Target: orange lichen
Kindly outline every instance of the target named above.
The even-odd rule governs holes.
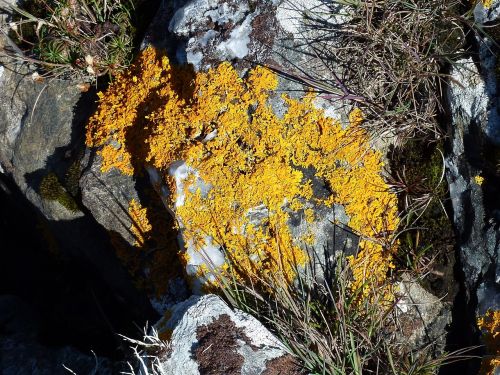
[[[483,332],[483,339],[489,353],[483,359],[480,374],[494,375],[496,369],[500,368],[500,310],[492,311],[488,310],[484,316],[478,318],[478,326]]]
[[[105,95],[101,93],[99,111],[91,119],[87,136],[87,145],[102,147],[103,171],[115,166],[125,173],[132,173],[134,162],[150,163],[167,176],[167,168],[175,161],[182,160],[195,171],[184,183],[183,191],[176,191],[176,182],[166,176],[167,182],[174,193],[173,201],[180,195],[184,196],[184,204],[176,208],[176,214],[182,223],[184,239],[200,248],[206,245],[207,238],[224,248],[226,254],[247,276],[258,273],[261,278],[281,272],[288,279],[294,278],[296,265],[302,265],[308,260],[299,239],[292,238],[289,228],[290,213],[309,209],[308,202],[329,206],[342,203],[350,219],[349,224],[362,238],[358,255],[350,259],[355,279],[354,287],[360,287],[367,279],[383,281],[392,265],[392,249],[385,247],[397,225],[397,199],[388,189],[380,173],[383,166],[381,154],[370,148],[367,135],[359,126],[363,120],[363,113],[357,109],[350,114],[350,126],[343,130],[340,123],[325,116],[324,111],[313,107],[314,94],[307,94],[301,101],[282,95],[287,111],[282,117],[277,116],[269,103],[273,91],[277,86],[277,77],[267,69],[258,67],[250,71],[247,78],[242,79],[228,62],[204,73],[199,73],[183,85],[174,82],[177,73],[164,57],[160,59],[150,47],[145,50],[131,72],[118,77]],[[316,177],[325,181],[332,194],[327,199],[313,196],[312,183],[301,171],[312,167]],[[258,223],[250,222],[249,211],[264,205],[268,213],[266,218]],[[148,106],[145,96],[163,101],[161,105]],[[144,121],[136,122],[139,102],[144,113]],[[199,179],[212,188],[207,192],[197,187]],[[315,218],[306,211],[307,223]],[[140,149],[141,155],[131,152]]]
[[[164,58],[159,61],[156,51],[151,47],[142,52],[137,61],[130,69],[119,74],[114,82],[104,95],[103,91],[98,93],[100,106],[98,111],[91,117],[87,126],[86,144],[90,147],[100,147],[99,153],[102,157],[101,171],[105,172],[113,168],[119,169],[123,173],[131,176],[134,172],[134,159],[138,159],[139,164],[143,162],[144,144],[138,137],[137,128],[144,131],[148,123],[146,116],[154,107],[170,101],[168,94],[172,92],[168,89],[164,97],[165,92],[162,88],[171,84],[170,68],[168,59]]]
[[[134,245],[137,247],[140,247],[144,245],[144,236],[148,234],[152,229],[152,227],[148,220],[147,215],[147,209],[142,207],[135,199],[132,199],[129,204],[128,212],[132,223],[130,229],[131,233],[134,235],[135,241]]]
[[[158,333],[158,338],[163,341],[167,342],[170,341],[171,337],[172,337],[173,331],[169,326],[168,324],[172,316],[172,311],[170,310],[166,310],[162,318],[156,323],[155,328]]]
[[[492,6],[493,2],[493,0],[481,0],[482,4],[483,4],[484,8],[488,9]]]
[[[172,222],[170,217],[161,214],[162,202],[156,194],[151,191],[146,191],[147,205],[144,207],[134,199],[129,202],[128,212],[131,223],[129,229],[134,238],[134,245],[133,247],[116,232],[109,232],[111,243],[117,256],[130,274],[137,287],[147,292],[150,297],[160,298],[167,292],[169,281],[176,277],[181,277],[182,273],[175,233]]]

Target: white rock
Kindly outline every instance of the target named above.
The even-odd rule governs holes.
[[[404,274],[401,281],[396,286],[398,299],[395,312],[399,314],[398,319],[402,327],[410,327],[410,331],[407,336],[403,330],[403,336],[399,338],[407,343],[409,342],[419,345],[425,345],[435,341],[442,347],[445,343],[445,326],[451,322],[451,314],[449,308],[435,296],[423,289],[416,280],[412,280],[409,275]]]
[[[224,41],[217,46],[217,50],[221,52],[223,57],[236,58],[242,59],[247,56],[249,52],[248,47],[249,42],[250,44],[250,34],[252,30],[251,25],[253,18],[252,16],[247,16],[243,23],[237,27],[233,29],[228,40]]]
[[[171,312],[171,318],[162,318],[156,325],[159,332],[169,329],[173,329],[171,340],[171,351],[169,356],[162,362],[161,366],[164,374],[169,375],[196,375],[200,374],[197,363],[194,357],[194,350],[198,342],[197,337],[197,330],[201,327],[211,324],[223,315],[228,315],[235,327],[227,327],[227,329],[241,329],[245,336],[245,340],[238,340],[238,346],[237,353],[243,356],[244,360],[241,371],[241,375],[259,375],[266,369],[266,362],[287,354],[283,345],[255,318],[238,310],[234,311],[216,295],[206,295],[202,297],[194,296],[183,302],[174,306]]]
[[[196,70],[199,70],[201,68],[201,64],[203,57],[203,55],[201,51],[198,51],[194,52],[188,51],[186,55],[186,59],[188,64],[192,64],[194,66]]]
[[[181,36],[187,36],[192,32],[206,27],[210,20],[214,23],[221,25],[226,24],[230,22],[234,24],[241,22],[249,11],[248,5],[246,1],[228,1],[222,2],[218,0],[194,0],[176,11],[169,25],[169,31]]]
[[[459,60],[452,69],[450,84],[450,104],[452,113],[456,116],[460,116],[469,120],[474,120],[482,124],[486,123],[486,117],[488,113],[488,106],[489,102],[486,87],[484,80],[479,73],[472,59],[472,58]]]

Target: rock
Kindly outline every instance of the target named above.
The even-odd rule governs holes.
[[[184,374],[188,375],[207,374],[240,374],[244,375],[279,374],[273,371],[273,367],[278,367],[282,361],[288,362],[287,374],[301,374],[282,344],[257,320],[251,316],[238,310],[232,310],[218,297],[214,295],[206,295],[202,297],[194,296],[183,302],[174,306],[167,316],[161,319],[156,325],[160,335],[171,332],[170,348],[165,358],[161,359],[162,374],[169,375]]]
[[[173,37],[178,41],[176,56],[179,63],[191,63],[197,71],[203,71],[219,65],[221,61],[231,61],[242,77],[254,63],[260,63],[280,71],[305,76],[301,66],[311,68],[310,74],[333,79],[332,72],[318,60],[304,42],[305,35],[314,32],[304,24],[310,15],[309,9],[314,9],[321,13],[325,4],[316,0],[303,0],[296,2],[280,1],[258,2],[247,0],[231,0],[227,1],[207,0],[194,0],[186,3],[182,2],[174,9],[172,17],[168,24],[168,29]],[[352,255],[356,252],[359,239],[348,227],[349,218],[342,206],[336,204],[334,209],[319,206],[314,208],[318,220],[314,224],[314,244],[310,247],[312,258],[317,259],[317,274],[321,276],[321,268],[327,264],[327,258],[339,251]],[[180,237],[181,249],[187,244],[187,275],[199,275],[200,267],[210,265],[219,266],[225,261],[220,247],[213,244],[210,239],[206,239],[207,245],[203,255]],[[315,103],[318,107],[325,108],[327,116],[342,120],[347,124],[347,115],[351,108],[330,102],[327,98],[319,97]],[[277,91],[298,99],[303,94],[304,87],[299,83],[280,78]],[[289,225],[294,238],[302,238],[308,229],[305,216],[300,214],[291,217]],[[287,107],[280,95],[274,95],[269,99],[274,111],[278,116],[283,116]],[[188,172],[176,175],[173,169],[169,172],[176,180],[177,190],[183,187],[183,180],[198,171]],[[342,17],[324,11],[329,22],[342,22]],[[196,281],[194,290],[199,292],[201,284],[212,278],[209,277]],[[322,194],[322,182],[314,181],[316,193]],[[148,42],[156,45],[165,45],[151,38]],[[160,194],[166,202],[171,192]],[[258,215],[259,207],[249,210],[248,215],[252,215],[254,209]],[[157,18],[164,20],[164,9]],[[166,185],[156,191],[166,190]],[[176,207],[167,207],[174,212]],[[198,185],[202,186],[203,182],[198,180]],[[152,28],[158,28],[162,25],[158,24]],[[261,214],[265,216],[265,207]],[[309,171],[312,176],[315,171]]]
[[[93,373],[106,374],[113,374],[117,370],[109,360],[81,352],[75,348],[69,346],[59,347],[51,347],[40,344],[37,339],[39,332],[37,321],[39,317],[34,314],[31,306],[15,296],[0,296],[0,329],[2,333],[0,340],[0,351],[2,359],[2,375],[44,375],[69,374],[68,370],[64,366],[75,371],[79,374],[89,374]]]
[[[401,330],[401,342],[416,350],[433,344],[434,354],[442,354],[445,348],[446,340],[446,328],[451,322],[451,303],[445,303],[435,296],[428,292],[419,284],[417,280],[412,280],[408,274],[404,274],[401,279],[396,285],[397,291],[396,296],[398,300],[395,311],[397,316],[398,324]]]
[[[102,229],[91,216],[83,212],[76,202],[77,198],[72,196],[68,199],[77,207],[74,211],[56,200],[50,200],[43,197],[42,189],[44,178],[53,173],[59,181],[64,181],[72,165],[76,165],[79,171],[78,154],[81,150],[81,144],[86,118],[92,110],[92,97],[81,98],[81,93],[73,82],[55,80],[40,84],[33,81],[28,77],[4,68],[4,73],[0,79],[0,156],[0,163],[7,174],[13,179],[24,195],[37,209],[48,225],[57,242],[63,256],[79,259],[83,262],[90,262],[102,275],[105,280],[116,287],[118,293],[131,298],[136,306],[145,306],[140,297],[109,248],[109,241],[103,234]],[[68,187],[62,188],[68,198]],[[77,175],[75,185],[79,184]]]
[[[459,253],[465,277],[466,286],[471,299],[478,298],[478,312],[481,316],[489,308],[500,309],[500,267],[498,263],[500,234],[498,228],[496,214],[499,205],[495,201],[498,188],[498,178],[494,165],[497,161],[493,160],[497,146],[494,140],[489,135],[489,122],[499,123],[490,115],[497,110],[491,107],[491,98],[487,88],[487,78],[479,74],[473,60],[461,60],[453,69],[449,93],[450,108],[452,117],[451,134],[451,149],[446,159],[447,175],[453,209],[453,221],[458,234]]]
[[[479,109],[487,118],[484,118],[481,125],[485,137],[496,146],[500,146],[500,118],[499,111],[500,107],[497,78],[498,74],[498,68],[497,47],[492,39],[497,39],[495,28],[490,30],[491,25],[498,21],[500,13],[500,2],[494,0],[489,8],[485,8],[482,1],[478,1],[474,9],[474,19],[480,25],[484,25],[487,32],[490,36],[481,36],[481,34],[477,34],[476,39],[478,47],[479,57],[479,65],[484,86],[475,90],[482,89],[482,96],[487,95],[487,108]]]
[[[487,310],[500,310],[500,234],[498,217],[500,177],[497,169],[499,150],[494,129],[498,127],[497,96],[492,96],[491,85],[492,76],[486,71],[479,72],[475,63],[469,58],[461,61],[451,69],[452,78],[448,90],[448,94],[451,117],[449,128],[449,148],[445,159],[446,165],[446,173],[453,212],[453,222],[457,236],[457,247],[463,291],[455,301],[456,305],[454,316],[455,334],[466,346],[477,345],[479,334],[477,326],[477,318],[484,315]],[[467,373],[478,373],[472,362]]]
[[[100,158],[93,150],[87,150],[84,161],[89,165],[84,171],[80,180],[82,195],[82,202],[89,210],[94,218],[108,231],[118,257],[133,276],[136,283],[143,283],[143,287],[147,292],[151,304],[156,311],[161,314],[174,304],[185,299],[189,296],[188,288],[182,277],[181,265],[177,258],[177,245],[173,237],[170,245],[164,239],[164,233],[172,231],[173,224],[168,221],[169,213],[161,204],[152,207],[145,203],[144,208],[158,215],[163,215],[165,219],[153,224],[151,232],[143,233],[144,237],[152,237],[141,246],[137,244],[138,239],[133,230],[134,226],[139,225],[130,213],[131,202],[151,202],[150,195],[153,190],[146,183],[139,178],[126,175],[115,169],[102,173]],[[157,250],[150,256],[145,256],[154,246],[160,246],[162,252],[168,252],[167,258],[161,256]],[[178,267],[178,270],[172,270],[171,267]],[[171,279],[167,275],[174,275]],[[154,240],[154,245],[149,244]],[[160,237],[159,243],[156,237]]]
[[[134,318],[140,321],[146,316],[151,317],[155,314],[145,296],[136,288],[110,248],[109,239],[103,229],[80,203],[79,178],[84,166],[80,163],[84,150],[83,143],[86,120],[95,108],[95,92],[82,93],[76,81],[55,79],[46,80],[34,79],[35,70],[25,64],[19,64],[4,58],[0,62],[0,166],[4,177],[16,184],[16,189],[22,197],[15,196],[18,208],[22,206],[21,200],[25,197],[34,208],[31,214],[40,222],[43,239],[46,234],[56,249],[55,255],[72,264],[77,263],[87,266],[114,292],[116,299],[127,303]],[[0,39],[5,45],[6,39],[0,33]]]
[[[132,219],[129,213],[129,205],[132,200],[140,201],[138,195],[136,188],[136,183],[133,177],[122,174],[115,169],[105,173],[101,173],[99,157],[93,151],[87,150],[85,159],[87,166],[82,174],[79,184],[82,192],[82,202],[90,211],[92,215],[107,231],[117,233],[132,247],[137,239],[131,231],[132,223]]]
[[[40,186],[43,178],[51,172],[56,173],[61,181],[72,162],[73,141],[79,136],[75,131],[78,126],[82,127],[85,115],[80,113],[74,114],[73,111],[80,98],[80,93],[75,84],[61,81],[54,81],[50,83],[36,83],[28,76],[3,68],[0,77],[0,85],[3,89],[0,93],[0,162],[4,171],[10,174],[32,203],[38,207],[49,220],[69,220],[84,216],[79,210],[72,211],[56,200],[43,199],[40,194]]]
[[[181,63],[192,63],[196,70],[207,69],[225,60],[239,62],[244,59],[250,61],[265,59],[269,53],[269,46],[264,46],[264,41],[272,43],[276,32],[273,27],[272,14],[269,10],[272,2],[256,2],[248,0],[231,0],[222,2],[217,0],[195,0],[177,9],[168,26],[170,32],[180,39],[184,41],[177,50],[177,56]]]

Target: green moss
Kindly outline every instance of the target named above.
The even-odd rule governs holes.
[[[453,230],[447,214],[443,208],[448,197],[448,191],[446,181],[442,180],[444,166],[441,151],[442,144],[422,141],[410,140],[403,149],[395,152],[391,164],[392,176],[400,176],[396,180],[402,181],[405,187],[405,191],[399,195],[400,201],[400,209],[408,214],[406,222],[411,227],[419,229],[408,231],[403,235],[398,257],[401,262],[400,266],[414,268],[422,256],[432,256],[444,251],[453,243]],[[416,202],[420,201],[425,203],[423,212],[419,210],[413,211],[405,206],[408,201]]]
[[[58,202],[67,209],[72,212],[76,212],[79,211],[78,205],[74,199],[65,189],[60,182],[58,178],[55,174],[51,172],[45,176],[42,180],[40,184],[39,191],[41,197],[46,200],[51,201],[56,201]]]

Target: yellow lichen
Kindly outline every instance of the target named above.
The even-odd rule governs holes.
[[[130,201],[128,210],[131,221],[131,225],[130,230],[135,239],[134,247],[138,249],[132,249],[126,246],[115,246],[118,256],[126,264],[138,283],[144,284],[142,278],[147,277],[150,291],[150,295],[160,298],[167,290],[169,281],[173,278],[181,275],[181,266],[179,257],[177,256],[178,250],[176,243],[176,235],[172,229],[172,224],[166,216],[158,214],[161,203],[158,197],[149,199],[148,207],[144,207],[134,199]],[[148,253],[148,257],[140,256],[145,253]],[[147,270],[147,275],[143,275],[143,270]]]
[[[128,210],[130,218],[132,222],[130,229],[135,239],[135,246],[140,247],[144,245],[145,240],[144,236],[148,234],[152,229],[152,227],[148,220],[147,215],[147,208],[143,208],[135,199],[131,199]]]
[[[253,69],[244,80],[228,62],[179,84],[181,74],[149,47],[141,55],[131,71],[118,77],[105,94],[100,94],[100,108],[90,121],[87,136],[87,145],[102,147],[103,171],[115,167],[128,174],[135,172],[133,165],[150,163],[165,174],[172,162],[182,160],[197,171],[201,180],[213,187],[207,194],[189,187],[195,185],[195,176],[184,183],[184,191],[175,191],[175,182],[165,177],[174,194],[173,201],[179,193],[185,196],[184,205],[178,207],[176,213],[184,227],[183,232],[186,242],[190,241],[201,248],[209,236],[213,243],[221,245],[232,260],[247,276],[257,274],[261,277],[281,273],[288,279],[294,278],[297,265],[303,265],[308,259],[298,239],[293,238],[288,227],[291,212],[306,210],[306,222],[315,219],[308,209],[307,202],[329,206],[342,204],[350,218],[349,226],[361,236],[358,255],[350,259],[355,281],[353,288],[359,287],[369,280],[383,281],[392,266],[392,249],[387,246],[397,225],[397,199],[388,189],[381,175],[382,155],[370,148],[367,134],[359,126],[363,120],[363,113],[357,108],[350,114],[350,126],[343,129],[340,123],[325,116],[324,111],[313,107],[314,94],[307,94],[301,101],[282,95],[287,111],[282,117],[276,115],[269,103],[271,93],[277,86],[277,76],[261,66]],[[316,177],[325,181],[332,194],[327,199],[313,196],[312,183],[301,171],[312,167]],[[263,204],[269,212],[264,222],[251,224],[247,213]],[[208,141],[203,141],[215,132],[216,137]]]
[[[478,318],[478,326],[483,332],[483,339],[489,354],[483,358],[480,374],[493,375],[496,369],[500,368],[500,310],[492,311],[488,310],[484,316]]]
[[[482,4],[483,4],[484,8],[488,9],[492,6],[493,2],[493,0],[481,0]]]
[[[484,177],[480,176],[481,175],[477,175],[475,176],[474,177],[474,181],[480,186],[482,185],[484,181]]]

